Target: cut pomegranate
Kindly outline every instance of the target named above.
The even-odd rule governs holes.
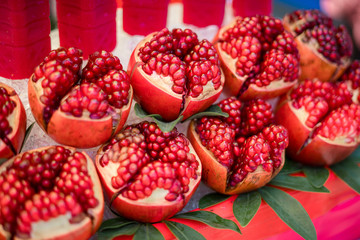
[[[19,152],[23,142],[25,136],[26,128],[26,115],[24,107],[17,94],[15,90],[5,84],[0,82],[0,158],[9,158],[15,155]]]
[[[318,10],[298,10],[286,15],[285,16],[283,22],[285,27],[295,38],[300,54],[300,80],[311,79],[317,78],[322,81],[334,81],[339,78],[349,65],[350,65],[353,46],[351,38],[345,27],[341,25],[338,27],[334,26],[331,18],[322,13]]]
[[[81,50],[74,48],[59,48],[59,49],[51,51],[41,64],[36,68],[28,83],[28,91],[30,106],[33,114],[40,127],[51,137],[56,141],[62,144],[82,148],[88,148],[97,146],[105,142],[122,129],[129,114],[132,101],[132,90],[129,77],[122,67],[118,58],[107,51],[96,52],[90,55],[88,63],[83,69],[80,84],[79,82],[82,63],[82,54]]]
[[[306,80],[291,91],[280,100],[276,117],[276,121],[284,126],[288,129],[290,142],[287,153],[293,159],[300,162],[312,165],[330,165],[338,162],[344,159],[352,153],[359,145],[360,127],[360,107],[358,99],[359,90],[356,82],[360,75],[354,76],[354,69],[350,69],[344,77],[347,81],[334,83],[324,82],[317,80]],[[357,73],[360,73],[359,68]]]
[[[162,132],[155,123],[142,122],[136,125],[128,126],[107,143],[100,148],[96,157],[96,166],[106,194],[111,201],[109,206],[125,217],[139,221],[146,222],[157,222],[173,216],[185,206],[199,185],[201,178],[201,164],[191,145],[186,137],[175,129],[167,133]]]
[[[218,104],[224,112],[228,113],[230,117],[203,117],[191,122],[188,130],[188,134],[190,141],[193,145],[203,165],[203,172],[202,179],[214,190],[223,194],[237,194],[254,190],[263,186],[279,173],[284,164],[285,149],[288,145],[288,134],[286,129],[282,126],[273,124],[274,116],[270,104],[263,100],[259,99],[252,100],[242,103],[234,97],[223,100]]]
[[[77,152],[73,147],[49,146],[19,154],[4,163],[0,168],[0,239],[88,239],[94,234],[101,224],[104,210],[104,202],[101,185],[93,163],[86,153]]]
[[[135,98],[146,112],[153,114],[160,114],[164,120],[168,121],[176,119],[181,115],[185,119],[198,112],[207,109],[219,96],[223,88],[224,78],[220,66],[217,53],[214,47],[209,41],[205,40],[199,41],[197,35],[189,29],[174,29],[170,32],[167,28],[149,35],[140,42],[132,53],[128,67],[134,92]]]
[[[256,98],[273,98],[285,93],[295,85],[298,79],[299,65],[299,54],[294,39],[291,34],[284,30],[281,20],[266,16],[261,16],[257,15],[252,17],[238,17],[230,24],[220,29],[215,38],[214,45],[219,54],[219,58],[226,78],[225,84],[232,94],[244,100]]]

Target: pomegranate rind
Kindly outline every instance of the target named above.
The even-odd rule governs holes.
[[[165,84],[165,86],[155,83],[162,82],[161,79],[165,79],[168,78],[171,82],[170,77],[165,77],[154,73],[150,76],[142,70],[142,66],[143,62],[138,55],[140,48],[153,37],[156,32],[147,35],[143,40],[142,39],[131,54],[127,70],[131,84],[134,90],[134,98],[141,106],[145,111],[151,114],[158,114],[166,121],[171,121],[177,119],[179,115],[183,115],[183,121],[197,112],[203,111],[212,105],[218,98],[223,90],[223,86],[225,81],[225,77],[223,73],[221,73],[221,85],[218,89],[211,92],[211,94],[200,94],[200,96],[196,98],[189,96],[185,96],[176,93],[171,90],[171,86]],[[186,98],[185,103],[184,102],[184,97]]]
[[[130,112],[133,96],[133,91],[131,86],[129,92],[129,99],[128,104],[119,109],[115,109],[116,113],[116,120],[110,115],[100,119],[91,119],[88,117],[81,117],[81,118],[72,116],[63,112],[58,109],[53,113],[47,126],[44,120],[43,113],[45,106],[40,100],[40,96],[43,90],[39,84],[41,83],[41,79],[36,82],[31,81],[32,77],[31,76],[28,85],[28,96],[31,110],[37,123],[52,139],[61,144],[79,148],[88,148],[95,147],[107,141],[112,136],[121,130],[125,123]]]
[[[303,34],[296,36],[289,23],[289,16],[285,15],[283,20],[283,24],[285,29],[293,35],[299,51],[300,59],[299,66],[300,64],[300,70],[299,81],[303,81],[307,79],[312,79],[317,78],[323,82],[333,82],[337,80],[345,71],[351,63],[351,59],[349,58],[345,59],[341,64],[337,64],[332,62],[327,59],[321,54],[313,47],[303,42],[302,39]]]
[[[104,198],[100,181],[98,176],[92,159],[85,152],[81,152],[86,158],[87,162],[87,166],[88,172],[93,184],[93,187],[96,199],[98,200],[98,204],[95,208],[87,210],[90,216],[86,217],[78,223],[73,223],[66,226],[61,225],[56,227],[55,230],[60,230],[60,234],[54,230],[55,231],[50,231],[47,225],[47,222],[41,221],[41,225],[32,224],[33,229],[35,227],[37,231],[37,234],[30,233],[32,234],[29,239],[56,240],[66,239],[73,240],[84,240],[88,239],[93,235],[94,235],[102,223],[104,210]],[[9,240],[11,239],[18,240],[25,239],[18,236],[15,236],[12,238],[11,234],[3,229],[2,225],[0,225],[0,240]],[[0,167],[0,173],[6,170],[7,167],[11,166],[15,158],[14,157],[4,162]],[[49,146],[28,151],[29,153],[34,152],[39,152],[47,149],[53,146]],[[65,147],[72,152],[76,152],[76,149],[71,147]],[[56,221],[56,217],[49,220]],[[25,153],[21,153],[16,156],[20,156]]]
[[[202,174],[202,178],[205,183],[214,190],[222,194],[231,195],[243,193],[255,190],[264,186],[274,178],[281,170],[285,162],[285,154],[283,151],[281,165],[272,172],[268,172],[263,169],[262,166],[258,166],[254,172],[248,173],[246,177],[239,183],[233,187],[228,186],[228,180],[231,174],[227,168],[219,163],[216,159],[212,152],[207,149],[202,144],[198,134],[196,133],[195,126],[196,124],[194,120],[190,124],[188,130],[188,137],[195,150],[199,157],[202,163],[203,169]]]
[[[16,103],[16,106],[11,114],[7,118],[12,129],[11,133],[6,136],[10,141],[16,152],[19,152],[23,142],[25,136],[26,128],[26,113],[23,105],[19,97],[13,88],[5,84],[0,82],[0,86],[6,89],[10,97],[10,99]],[[14,154],[10,147],[1,140],[0,141],[0,158],[9,158],[15,155]]]
[[[221,28],[217,33],[213,40],[214,47],[218,53],[221,67],[224,72],[225,78],[225,88],[227,88],[233,96],[238,96],[240,92],[241,87],[245,82],[248,76],[239,76],[236,72],[236,62],[237,60],[233,58],[222,49],[220,40],[223,33],[227,30],[235,25],[236,19],[228,25]],[[295,86],[297,81],[289,82],[285,82],[281,79],[276,79],[278,80],[273,81],[267,86],[261,87],[251,84],[246,91],[239,96],[239,99],[244,100],[250,100],[256,97],[257,98],[268,99],[276,97],[286,93]]]
[[[101,166],[100,160],[104,154],[103,147],[100,148],[96,156],[95,163],[98,174],[102,183],[105,194],[111,202],[111,206],[110,207],[126,218],[142,222],[158,222],[164,220],[173,216],[184,208],[195,192],[201,182],[202,168],[201,162],[199,158],[196,154],[193,146],[189,142],[190,153],[194,154],[199,165],[196,172],[198,178],[194,179],[191,179],[189,185],[189,191],[181,196],[181,194],[175,201],[166,201],[161,193],[157,197],[154,193],[150,196],[153,200],[149,201],[145,199],[135,201],[124,197],[121,194],[121,189],[119,190],[112,187],[111,182],[111,177],[105,167]],[[166,190],[157,188],[155,191],[159,190],[165,192]]]
[[[283,102],[279,107],[275,115],[275,121],[288,129],[289,141],[289,145],[286,152],[289,157],[294,160],[308,165],[321,166],[331,165],[343,160],[353,152],[359,146],[358,142],[348,143],[330,140],[318,135],[310,139],[312,133],[312,129],[311,129],[305,125],[305,121],[300,118],[305,112],[301,112],[293,107],[291,101]]]

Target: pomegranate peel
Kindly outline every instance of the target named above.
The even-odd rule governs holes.
[[[300,73],[299,80],[312,79],[317,78],[321,81],[336,81],[344,72],[351,62],[352,47],[353,48],[350,36],[344,26],[340,26],[337,28],[333,25],[332,20],[324,14],[317,10],[299,10],[285,15],[283,20],[284,28],[290,32],[295,38],[300,55]]]
[[[128,218],[143,222],[157,222],[173,216],[183,208],[192,196],[199,184],[201,179],[201,164],[191,145],[184,135],[179,133],[175,129],[170,132],[164,133],[153,123],[143,122],[136,125],[128,126],[107,143],[102,146],[98,151],[96,158],[96,166],[107,197],[110,199],[110,206],[121,215]]]
[[[260,99],[242,103],[234,97],[222,100],[219,105],[224,112],[228,113],[229,117],[203,117],[199,119],[191,121],[188,130],[188,137],[200,159],[202,161],[203,169],[202,179],[212,188],[219,193],[231,195],[251,191],[261,187],[265,185],[280,172],[284,164],[285,158],[285,149],[288,144],[288,135],[286,129],[279,125],[275,125],[271,124],[273,120],[271,105]]]
[[[32,150],[18,155],[1,165],[0,172],[1,198],[5,200],[11,195],[14,200],[12,205],[7,205],[8,201],[2,201],[2,209],[8,209],[11,213],[4,211],[0,216],[0,239],[88,239],[94,234],[101,224],[104,208],[104,202],[100,182],[93,163],[86,153],[81,153],[70,147],[50,146]],[[42,179],[38,179],[36,175],[30,176],[26,175],[35,169],[28,163],[35,164],[38,174],[42,174]],[[18,191],[16,198],[12,191],[20,187],[23,191]],[[79,186],[76,182],[79,176],[83,176],[79,182]],[[70,167],[74,168],[71,174],[69,171]],[[48,186],[48,180],[54,181]],[[86,194],[85,198],[78,194]],[[48,160],[53,161],[50,166]],[[71,190],[70,186],[78,190]],[[53,164],[57,161],[60,165]],[[86,189],[81,187],[91,187]]]
[[[88,148],[98,146],[106,141],[123,127],[129,114],[133,96],[133,93],[129,77],[126,72],[122,70],[122,66],[118,58],[105,51],[97,52],[91,54],[88,62],[83,71],[81,81],[79,82],[82,59],[82,52],[74,48],[61,48],[53,50],[35,70],[28,83],[28,94],[31,110],[36,120],[42,129],[51,137],[56,141],[63,144],[81,148]]]
[[[230,90],[231,94],[239,97],[244,100],[252,99],[256,97],[266,99],[276,97],[285,93],[295,85],[298,77],[298,66],[299,58],[297,49],[293,37],[283,29],[280,20],[266,16],[253,16],[255,17],[237,18],[228,25],[220,28],[213,41],[216,49],[219,55],[220,62],[226,78],[225,86]]]
[[[323,83],[318,80],[305,80],[280,100],[276,116],[276,122],[283,125],[288,129],[290,142],[287,153],[292,159],[306,164],[320,166],[327,165],[331,165],[341,161],[351,154],[355,150],[359,144],[359,123],[360,105],[353,103],[351,94],[344,82],[332,83]],[[337,91],[340,89],[344,91]]]
[[[0,118],[0,158],[9,158],[15,155],[19,152],[23,142],[25,136],[26,128],[26,115],[25,110],[22,103],[15,90],[3,83],[0,83],[0,101],[1,105]]]
[[[137,46],[131,55],[128,67],[128,71],[134,91],[135,100],[141,105],[144,110],[151,114],[160,114],[163,119],[167,121],[171,121],[177,119],[179,115],[184,115],[184,120],[197,112],[205,110],[218,98],[221,93],[224,82],[224,76],[220,67],[217,54],[211,43],[205,40],[199,42],[195,33],[188,29],[183,30],[179,29],[175,29],[171,31],[164,29],[158,32],[150,34],[143,39]]]

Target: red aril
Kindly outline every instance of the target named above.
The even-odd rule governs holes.
[[[294,39],[291,34],[284,30],[281,20],[272,17],[256,15],[252,17],[238,17],[230,24],[221,28],[215,37],[214,45],[219,54],[219,58],[226,78],[225,84],[233,95],[237,96],[245,100],[256,98],[271,98],[276,97],[286,92],[296,84],[299,72],[299,54]]]
[[[135,98],[146,112],[153,114],[160,114],[164,120],[169,121],[176,119],[181,115],[185,119],[196,113],[207,109],[219,96],[223,88],[224,79],[221,71],[217,53],[214,47],[209,41],[205,40],[199,41],[197,35],[189,29],[174,29],[170,31],[167,29],[163,29],[144,38],[137,46],[131,55],[128,67],[128,71],[134,91]]]
[[[102,190],[93,162],[86,153],[78,152],[72,147],[50,146],[28,151],[15,156],[0,166],[0,239],[88,239],[94,234],[101,224],[104,208],[104,202]]]
[[[285,149],[288,145],[288,134],[286,129],[282,126],[273,124],[274,117],[270,104],[260,99],[256,99],[241,103],[237,98],[231,97],[220,102],[219,105],[223,111],[229,114],[229,118],[219,117],[204,117],[191,121],[188,131],[188,135],[191,142],[202,163],[203,171],[202,179],[214,190],[223,194],[237,194],[254,190],[263,186],[276,176],[283,166],[285,159]]]
[[[300,80],[311,79],[317,78],[322,81],[334,81],[339,78],[350,64],[353,47],[351,38],[344,25],[341,25],[337,27],[333,24],[332,19],[323,14],[318,10],[298,10],[284,16],[283,20],[284,26],[295,38],[295,40],[298,46],[300,57]]]
[[[0,82],[0,158],[9,158],[15,155],[19,152],[23,142],[25,136],[26,128],[26,115],[25,110],[21,101],[14,89],[5,84]]]
[[[276,116],[276,122],[286,127],[289,133],[289,147],[287,152],[290,157],[295,160],[306,164],[315,165],[330,165],[341,161],[351,154],[359,146],[360,127],[360,106],[357,98],[358,94],[358,88],[353,89],[356,81],[354,77],[354,86],[351,84],[351,80],[344,76],[348,80],[334,83],[324,82],[317,80],[306,80],[280,99]],[[347,76],[353,76],[351,72]]]
[[[110,207],[125,217],[139,221],[146,222],[157,222],[171,217],[181,210],[187,203],[199,185],[201,178],[201,164],[191,145],[185,136],[175,129],[170,132],[165,133],[161,131],[155,123],[142,122],[136,125],[132,125],[127,127],[119,133],[111,140],[100,148],[96,157],[96,167],[107,196],[111,200]]]
[[[132,91],[129,78],[126,72],[122,69],[122,65],[117,57],[106,51],[96,52],[90,55],[89,60],[87,64],[82,71],[82,76],[80,76],[82,64],[82,55],[81,50],[74,48],[61,48],[52,51],[36,69],[34,73],[30,78],[28,85],[28,91],[30,106],[33,114],[40,127],[52,138],[59,143],[80,148],[88,148],[97,146],[103,143],[120,130],[125,123],[129,113],[132,100]]]

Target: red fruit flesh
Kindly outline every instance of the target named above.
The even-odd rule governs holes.
[[[360,105],[352,102],[353,91],[350,85],[345,82],[329,83],[316,80],[313,81],[307,80],[294,89],[281,100],[276,115],[276,122],[283,125],[288,128],[289,134],[290,144],[287,152],[291,158],[297,161],[313,165],[331,165],[344,159],[354,151],[359,144],[360,128],[359,130]]]
[[[215,38],[215,47],[219,54],[220,61],[225,74],[226,79],[225,83],[233,95],[240,97],[241,99],[266,98],[272,98],[280,95],[286,92],[295,85],[298,77],[299,63],[299,57],[297,48],[293,37],[284,29],[280,20],[272,17],[264,16],[256,16],[252,17],[238,17],[231,24],[220,29]]]
[[[242,103],[233,96],[220,102],[219,105],[223,111],[229,113],[229,118],[205,117],[191,122],[188,131],[189,138],[202,162],[203,168],[203,180],[211,187],[218,192],[225,194],[236,194],[253,190],[262,187],[272,179],[281,169],[284,163],[284,153],[285,149],[288,145],[288,134],[286,129],[280,125],[272,125],[273,116],[270,104],[261,99],[257,99]]]
[[[155,123],[142,122],[136,125],[129,126],[118,134],[109,142],[100,148],[96,157],[96,166],[107,195],[111,199],[110,206],[122,215],[128,218],[144,222],[157,222],[173,216],[184,207],[200,183],[201,168],[201,164],[193,150],[191,145],[184,135],[180,133],[175,129],[167,133],[162,132]]]
[[[9,158],[18,153],[21,147],[25,135],[26,127],[26,115],[25,110],[22,103],[19,98],[14,89],[0,82],[0,158]]]
[[[339,78],[349,65],[350,64],[353,47],[351,38],[345,27],[341,25],[337,27],[333,24],[332,19],[317,10],[298,10],[289,14],[285,15],[283,22],[284,22],[284,27],[294,36],[299,49],[300,57],[300,67],[301,71],[300,76],[300,80],[317,78],[322,81],[334,81]]]
[[[122,70],[122,65],[117,57],[106,51],[96,52],[89,57],[89,61],[82,71],[82,78],[80,84],[79,82],[82,59],[82,51],[74,48],[59,48],[59,49],[51,51],[41,64],[37,67],[28,84],[28,91],[30,106],[33,114],[36,120],[43,130],[56,141],[63,144],[76,147],[85,148],[94,147],[103,143],[122,128],[128,116],[132,100],[132,90],[129,77],[126,72]]]
[[[135,97],[145,111],[152,113],[160,114],[164,120],[168,121],[176,119],[181,114],[184,120],[197,112],[202,111],[209,107],[220,95],[224,81],[218,58],[217,52],[212,44],[206,40],[199,41],[197,35],[189,29],[175,29],[171,31],[164,29],[149,35],[139,43],[131,55],[128,67],[128,71],[130,75]]]
[[[92,161],[85,153],[76,152],[73,148],[57,146],[52,146],[33,150],[15,156],[2,165],[0,169],[0,210],[0,238],[7,239],[87,239],[96,232],[102,220],[104,203],[101,186]]]

